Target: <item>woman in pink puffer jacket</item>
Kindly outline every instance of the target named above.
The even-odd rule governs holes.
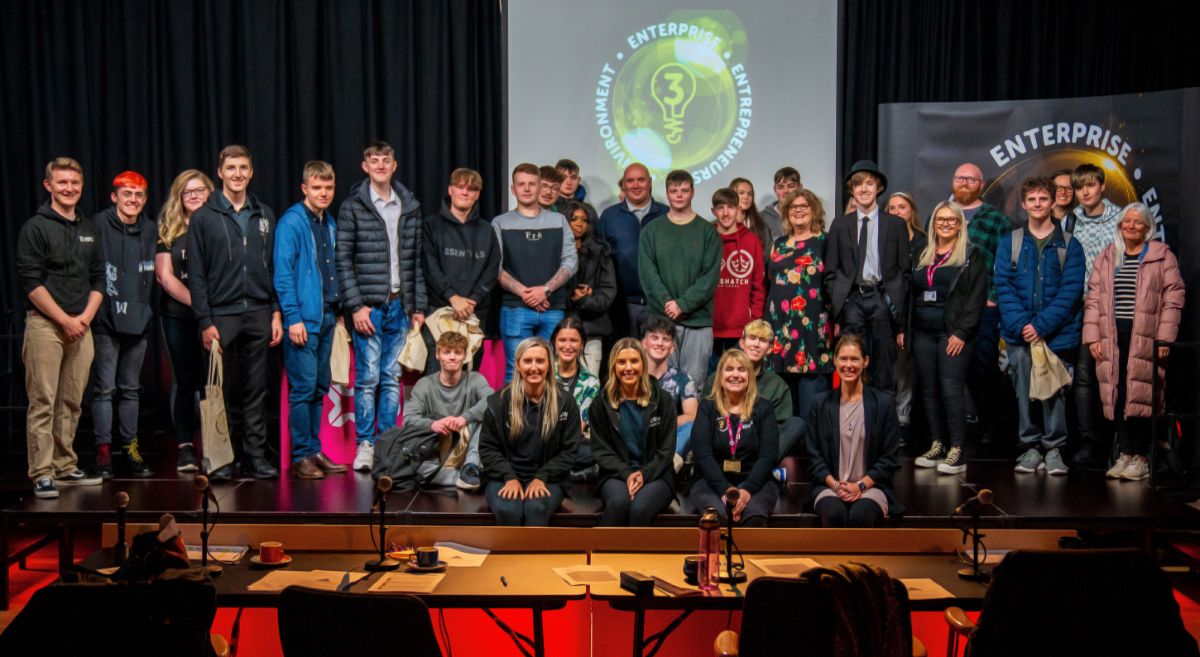
[[[1159,398],[1152,400],[1154,340],[1174,341],[1177,335],[1185,296],[1185,288],[1176,258],[1164,243],[1150,240],[1153,229],[1152,214],[1146,205],[1135,202],[1125,207],[1118,217],[1118,228],[1113,244],[1105,248],[1095,260],[1088,285],[1082,339],[1096,361],[1096,374],[1105,417],[1116,422],[1119,457],[1107,473],[1108,478],[1143,480],[1150,474],[1146,457],[1150,444],[1150,419],[1152,412],[1162,410],[1164,370],[1161,366],[1168,354],[1168,346],[1159,347]]]

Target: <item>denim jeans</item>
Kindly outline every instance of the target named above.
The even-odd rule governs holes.
[[[564,317],[564,310],[550,310],[539,312],[524,306],[518,307],[503,306],[500,311],[500,329],[504,344],[506,360],[505,373],[505,384],[511,380],[517,346],[525,339],[534,336],[538,336],[550,341],[554,328]]]
[[[707,379],[709,359],[713,349],[712,327],[688,327],[676,325],[676,341],[677,347],[670,357],[670,362],[691,377],[698,391],[703,390]]]
[[[693,422],[688,422],[677,426],[676,437],[676,455],[685,456],[690,448]]]
[[[117,403],[117,414],[119,430],[123,445],[128,445],[137,435],[139,407],[140,376],[148,341],[145,336],[126,336],[93,331],[94,357],[95,394],[92,401],[93,427],[97,446],[112,444],[113,404],[115,396]]]
[[[198,395],[203,384],[205,356],[199,337],[198,323],[195,319],[164,316],[161,320],[173,376],[171,415],[178,444],[192,443],[196,424]]]
[[[379,434],[394,426],[399,410],[401,367],[397,360],[405,343],[410,321],[404,310],[401,298],[397,297],[381,306],[371,309],[369,317],[375,331],[370,337],[352,330],[355,362],[355,416],[357,441],[374,444]]]
[[[1009,371],[1016,392],[1019,423],[1019,438],[1022,451],[1040,444],[1043,450],[1059,448],[1066,440],[1067,432],[1065,391],[1061,389],[1049,399],[1038,402],[1031,401],[1029,394],[1032,363],[1030,349],[1027,344],[1008,344]],[[1042,411],[1042,427],[1035,426],[1032,416],[1032,403],[1040,403]],[[1063,354],[1055,354],[1062,359]],[[1064,359],[1066,363],[1072,360]]]
[[[548,497],[524,500],[505,500],[498,495],[505,482],[493,480],[486,484],[485,496],[497,520],[497,524],[503,526],[548,526],[551,517],[561,504],[565,496],[562,486],[556,483],[547,483],[546,488],[552,494]],[[524,482],[525,487],[530,482]]]
[[[330,357],[336,323],[336,315],[328,309],[324,314],[319,332],[308,334],[304,347],[296,346],[288,336],[284,336],[284,362],[288,383],[288,416],[292,461],[296,462],[317,455],[321,450],[320,435],[324,398],[329,389],[331,381]]]

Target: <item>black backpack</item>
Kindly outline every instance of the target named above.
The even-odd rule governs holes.
[[[386,431],[379,436],[376,444],[372,475],[375,480],[388,475],[393,481],[393,489],[408,490],[428,485],[440,472],[459,437],[457,433],[452,434],[450,448],[439,457],[438,451],[444,437],[434,432],[419,431],[398,426]],[[425,477],[418,477],[418,469],[421,464],[434,458],[438,459],[438,467]]]

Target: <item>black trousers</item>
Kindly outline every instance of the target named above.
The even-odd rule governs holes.
[[[864,338],[867,350],[867,355],[870,359],[867,371],[869,380],[874,386],[894,393],[894,380],[893,365],[895,358],[895,338],[891,313],[881,291],[875,290],[862,293],[853,289],[842,310],[840,324],[843,333],[859,335]]]
[[[1118,453],[1145,456],[1149,453],[1151,428],[1151,417],[1126,417],[1124,413],[1127,397],[1128,357],[1132,331],[1132,320],[1117,319],[1116,323],[1119,358],[1119,366],[1117,372],[1117,396],[1114,416]]]
[[[853,503],[848,504],[836,497],[825,497],[815,504],[815,511],[821,518],[823,528],[872,528],[878,526],[884,517],[881,507],[871,499],[861,498]]]
[[[742,514],[741,526],[756,526],[765,527],[772,512],[777,503],[779,495],[778,485],[772,480],[765,483],[758,493],[753,494]],[[723,524],[725,521],[726,513],[722,490],[720,495],[712,489],[706,480],[700,478],[691,487],[687,497],[698,513],[702,513],[705,509],[710,506],[715,508]]]
[[[665,480],[658,479],[644,483],[643,487],[630,499],[626,482],[614,477],[606,480],[600,487],[600,494],[605,504],[600,522],[600,526],[650,526],[656,514],[666,511],[675,495]]]
[[[219,333],[224,360],[225,376],[223,388],[227,412],[235,425],[240,417],[242,430],[241,453],[242,459],[263,459],[267,435],[266,410],[269,370],[268,361],[271,333],[271,310],[263,309],[235,315],[214,316],[213,321]]]
[[[911,362],[915,364],[927,421],[932,439],[953,446],[963,446],[966,428],[965,389],[966,380],[974,355],[974,342],[968,342],[957,356],[952,357],[945,354],[949,336],[943,331],[936,334],[917,329],[910,336],[913,357]]]

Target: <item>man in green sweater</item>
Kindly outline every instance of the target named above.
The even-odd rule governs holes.
[[[405,405],[401,439],[407,439],[410,435],[435,433],[449,439],[456,435],[461,436],[465,428],[469,440],[463,458],[456,458],[464,452],[461,447],[453,447],[444,467],[437,472],[440,461],[438,455],[418,466],[417,478],[423,480],[437,471],[430,482],[437,485],[456,485],[462,489],[472,491],[479,489],[481,481],[480,461],[478,451],[480,424],[486,410],[486,400],[494,391],[480,373],[463,369],[468,344],[465,336],[454,331],[446,331],[439,336],[436,345],[436,356],[441,370],[420,379],[414,387],[411,397]]]
[[[694,193],[694,183],[690,173],[675,169],[666,176],[666,187],[669,209],[666,221],[659,220],[646,225],[640,234],[638,259],[639,279],[645,295],[647,308],[651,313],[668,317],[676,323],[676,349],[672,362],[691,377],[699,389],[703,387],[713,343],[712,326],[713,301],[719,273],[722,249],[720,238],[710,223],[700,219],[691,206]]]

